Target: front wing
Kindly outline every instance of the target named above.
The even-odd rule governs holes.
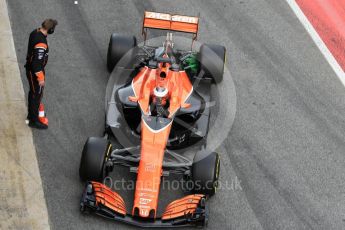
[[[172,202],[168,205],[162,217],[154,219],[137,217],[127,213],[124,201],[118,194],[103,184],[96,182],[87,182],[81,198],[80,209],[83,213],[93,213],[107,218],[139,227],[147,228],[182,227],[189,227],[191,226],[202,227],[207,225],[208,215],[208,211],[205,204],[206,197],[200,194],[190,195]]]

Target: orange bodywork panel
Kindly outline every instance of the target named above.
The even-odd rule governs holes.
[[[163,220],[174,219],[185,215],[194,213],[199,204],[201,199],[205,197],[204,195],[199,194],[195,194],[193,195],[189,195],[177,200],[170,203],[166,208],[166,209],[163,214],[162,219]]]
[[[121,196],[116,193],[106,186],[104,184],[96,182],[91,182],[93,187],[95,196],[96,198],[96,202],[97,204],[101,204],[118,213],[122,215],[126,215],[126,209],[125,204]]]
[[[138,208],[139,216],[144,217],[149,217],[150,211],[154,210],[154,218],[156,215],[156,211],[158,203],[158,199],[160,184],[162,173],[162,166],[166,144],[169,136],[171,127],[171,123],[162,130],[158,132],[153,132],[147,125],[144,120],[142,120],[141,129],[142,138],[141,143],[141,157],[138,169],[138,173],[137,177],[135,195],[133,210],[133,215],[136,208]]]
[[[148,67],[144,67],[137,75],[133,80],[132,82],[132,86],[136,99],[137,99],[141,109],[144,114],[149,114],[149,107],[150,97],[152,90],[153,90],[157,73],[157,69],[149,69]]]
[[[147,67],[143,67],[137,75],[132,81],[132,87],[134,94],[128,99],[138,102],[143,115],[141,123],[141,156],[138,171],[134,203],[132,214],[142,217],[148,217],[155,218],[156,214],[162,171],[163,158],[170,132],[174,115],[181,107],[186,105],[186,101],[193,91],[192,85],[185,71],[174,71],[169,69],[169,65],[167,62],[164,69],[160,63],[156,69]],[[168,93],[165,99],[169,101],[169,116],[157,121],[157,127],[164,123],[162,127],[156,129],[152,128],[146,123],[159,118],[150,116],[150,104],[155,97],[153,93],[155,87],[162,86],[168,89]],[[160,77],[160,73],[164,71],[166,77]]]
[[[193,87],[185,71],[181,71],[177,72],[173,71],[170,71],[168,75],[168,79],[170,79],[169,85],[170,91],[170,106],[169,108],[170,116],[174,115],[180,108],[186,106],[186,101],[193,91]]]
[[[155,69],[151,69],[147,67],[143,67],[141,70],[133,80],[132,82],[132,86],[134,93],[134,97],[128,98],[132,101],[137,100],[143,113],[148,116],[149,112],[149,107],[150,99],[153,95],[152,94],[154,87],[157,85],[163,84],[167,88],[169,93],[168,98],[170,102],[169,112],[171,117],[177,112],[180,107],[188,106],[185,102],[193,91],[193,87],[185,71],[172,71],[167,68],[165,70],[167,77],[163,79],[159,77],[160,71],[161,73],[161,68]]]
[[[197,17],[188,16],[180,15],[174,15],[163,13],[151,12],[147,11],[144,13],[143,28],[150,28],[157,29],[170,30],[182,32],[189,33],[197,34],[198,30],[199,18]]]

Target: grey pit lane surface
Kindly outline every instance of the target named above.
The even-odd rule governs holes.
[[[83,185],[79,180],[78,171],[81,150],[87,136],[101,135],[104,113],[104,94],[108,76],[105,66],[106,51],[109,37],[112,32],[122,32],[140,37],[143,9],[192,15],[201,14],[199,41],[226,45],[228,53],[228,63],[236,87],[237,99],[237,112],[234,125],[222,149],[221,182],[230,184],[238,179],[240,186],[221,189],[217,195],[209,201],[211,212],[209,229],[345,229],[345,171],[344,166],[345,104],[343,87],[285,1],[266,0],[206,1],[91,1],[81,0],[77,6],[72,1],[34,0],[30,1],[8,0],[11,23],[24,85],[28,89],[23,67],[26,51],[28,34],[47,17],[58,18],[59,24],[54,35],[49,38],[51,51],[47,71],[47,83],[45,97],[46,108],[50,122],[50,128],[46,131],[33,131],[52,229],[127,229],[132,227],[90,216],[86,217],[79,213],[78,203]],[[172,195],[161,192],[162,207],[172,199]],[[221,92],[221,97],[227,97],[227,92]]]

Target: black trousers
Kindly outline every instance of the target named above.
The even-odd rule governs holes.
[[[39,112],[39,108],[43,95],[43,93],[44,87],[39,86],[39,84],[36,76],[30,69],[26,69],[26,73],[28,81],[30,88],[28,96],[28,114],[27,119],[31,120],[32,121],[39,121],[38,116]]]

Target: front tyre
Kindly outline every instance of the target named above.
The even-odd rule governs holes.
[[[81,180],[86,181],[97,181],[102,182],[102,181],[106,175],[105,163],[110,154],[112,150],[112,146],[108,140],[100,137],[91,137],[87,139],[87,140],[84,146],[80,163],[79,173]]]
[[[194,185],[194,192],[204,194],[209,196],[213,196],[216,192],[219,182],[218,183],[219,178],[220,160],[219,154],[214,152],[209,153],[205,151],[198,151],[193,160],[192,169],[192,178]]]

